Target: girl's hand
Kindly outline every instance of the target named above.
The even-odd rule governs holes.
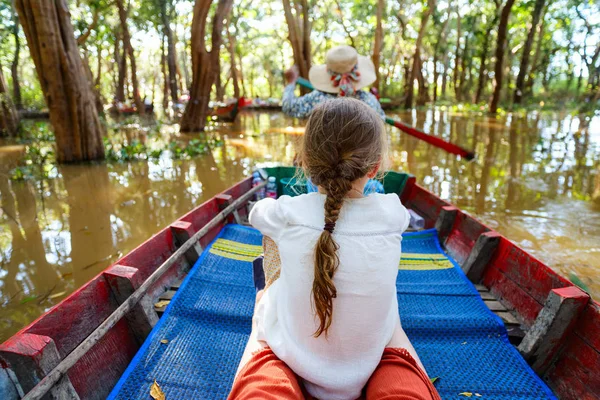
[[[298,67],[295,65],[290,68],[284,72],[285,79],[287,84],[291,84],[296,82],[296,81],[299,76],[299,72]]]

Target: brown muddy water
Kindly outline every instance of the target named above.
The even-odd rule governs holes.
[[[24,155],[25,144],[0,142],[0,196],[2,207],[0,219],[0,343],[162,228],[191,209],[250,174],[258,163],[292,164],[296,139],[303,134],[302,122],[288,119],[282,113],[241,113],[234,125],[217,124],[204,135],[179,135],[176,125],[161,125],[155,137],[146,137],[147,130],[134,123],[124,124],[119,134],[129,141],[137,138],[151,148],[173,140],[210,139],[210,152],[185,160],[173,159],[168,152],[155,160],[50,167],[47,179],[11,180],[9,172]],[[600,298],[600,121],[600,117],[588,118],[562,113],[534,113],[494,118],[457,109],[438,108],[397,114],[405,122],[477,151],[476,161],[468,163],[389,127],[391,169],[412,172],[421,184],[475,216]]]

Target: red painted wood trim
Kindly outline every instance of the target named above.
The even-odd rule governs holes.
[[[490,288],[490,292],[496,297],[501,300],[510,308],[515,310],[522,318],[527,325],[532,325],[543,305],[535,300],[531,295],[505,275],[504,273],[496,268],[488,268],[484,274],[483,283],[486,287]]]
[[[103,272],[83,286],[0,346],[0,352],[9,348],[32,349],[34,344],[28,338],[33,336],[28,333],[50,337],[55,343],[62,358],[71,351],[116,309],[117,305]],[[83,358],[70,370],[69,375],[76,390],[82,398],[105,398],[139,348],[124,318]],[[175,247],[170,227],[166,227],[116,262],[115,264],[131,265],[138,270],[137,279],[144,280],[175,251]],[[217,201],[212,198],[182,217],[178,222],[182,222],[195,233],[213,218],[218,212]],[[188,263],[183,260],[173,267],[149,292],[150,297],[155,295],[171,282],[180,277]],[[224,192],[237,198],[251,188],[251,177]],[[202,239],[202,244],[206,246],[218,233],[223,226],[218,226]],[[246,215],[246,211],[242,207],[239,214]]]
[[[575,333],[583,339],[588,344],[599,352],[600,352],[600,304],[592,300],[584,310],[575,329]]]
[[[469,255],[480,235],[491,230],[491,229],[469,215],[459,210],[456,216],[453,226],[446,239],[445,244],[446,249],[453,258],[461,265],[462,265]]]
[[[508,239],[502,237],[498,246],[496,253],[490,262],[489,269],[497,269],[502,272],[538,302],[542,305],[546,300],[550,290],[557,288],[569,286],[574,286],[571,282],[560,276],[540,261],[509,241]]]
[[[586,400],[597,400],[600,393],[600,353],[597,349],[592,347],[578,335],[571,335],[568,340],[553,368],[548,373],[545,379],[549,382],[551,387],[561,399]]]
[[[451,206],[451,204],[442,200],[441,199],[419,185],[415,184],[407,197],[406,201],[403,201],[405,207],[413,210],[425,219],[425,229],[433,228],[438,217],[441,211],[441,208],[445,206]]]
[[[111,290],[103,276],[99,275],[83,286],[24,329],[24,332],[47,336],[54,340],[62,358],[67,355],[119,306],[112,296]]]
[[[81,399],[89,399],[98,400],[106,398],[135,355],[139,348],[135,339],[128,328],[126,320],[122,319],[81,359],[70,369],[68,375],[74,387]]]
[[[574,286],[551,290],[547,300],[532,327],[527,333],[518,348],[521,353],[537,373],[541,375],[546,373],[557,355],[558,351],[572,331],[578,320],[584,308],[590,300],[590,296],[579,288]]]
[[[400,195],[401,202],[406,206],[406,204],[411,200],[409,200],[412,196],[412,190],[413,192],[415,185],[416,187],[416,178],[413,176],[409,176],[406,182],[402,192]]]

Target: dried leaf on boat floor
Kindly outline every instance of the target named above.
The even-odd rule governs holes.
[[[463,392],[458,394],[460,395],[458,396],[472,397],[473,395],[473,393],[469,392]]]
[[[158,302],[153,305],[157,308],[160,308],[166,306],[170,303],[170,300],[162,300]]]
[[[49,296],[47,297],[50,299],[54,299],[62,296],[66,294],[66,292],[64,291],[62,292],[56,293]]]
[[[166,344],[170,342],[166,339],[163,339],[159,341],[163,344]]]
[[[164,393],[156,381],[155,379],[154,382],[151,387],[150,390],[150,396],[155,400],[166,400],[166,397]]]

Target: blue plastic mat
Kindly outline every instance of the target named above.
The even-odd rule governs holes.
[[[156,379],[168,399],[226,399],[250,331],[255,292],[253,286],[251,259],[260,251],[261,235],[253,229],[229,224],[198,260],[158,323],[110,395],[110,399],[149,399],[150,386]],[[439,246],[435,230],[404,234],[403,259],[400,266],[397,285],[402,323],[427,369],[430,377],[439,377],[435,385],[443,399],[479,398],[486,399],[555,399],[552,393],[527,365],[510,343],[501,320],[486,308],[476,290],[453,261],[446,256]]]

